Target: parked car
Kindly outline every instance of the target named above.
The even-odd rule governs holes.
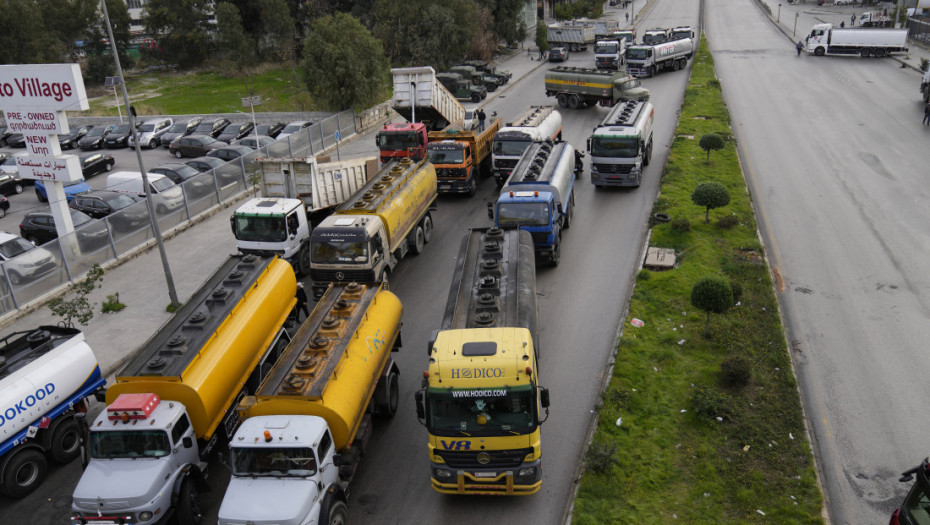
[[[206,153],[206,156],[218,158],[226,161],[230,161],[251,153],[255,150],[246,146],[238,145],[234,146],[228,146],[212,150]]]
[[[13,134],[12,130],[10,130],[8,126],[2,125],[0,128],[0,147],[6,147],[6,140],[9,136]]]
[[[78,210],[94,218],[100,219],[110,216],[109,222],[117,231],[134,231],[149,223],[148,209],[144,206],[131,207],[136,203],[141,202],[143,199],[128,193],[108,190],[98,190],[76,196],[69,205],[73,209]]]
[[[56,269],[57,263],[53,254],[49,251],[36,246],[19,236],[6,232],[0,232],[0,258],[3,262],[3,266],[12,284],[17,285],[43,276]]]
[[[105,171],[108,172],[112,170],[115,164],[115,160],[113,156],[107,153],[101,152],[89,153],[79,155],[83,176],[86,178]]]
[[[83,178],[68,183],[64,183],[64,190],[67,202],[69,202],[77,195],[91,191],[90,187]],[[48,202],[47,190],[43,181],[35,181],[35,192],[40,202]]]
[[[287,125],[276,138],[279,140],[299,132],[299,131],[312,125],[312,121],[297,121],[287,124]]]
[[[231,144],[236,140],[240,139],[252,133],[255,127],[252,122],[241,122],[239,123],[232,123],[225,128],[216,138],[221,141]]]
[[[58,238],[58,233],[52,212],[47,210],[27,213],[19,225],[20,235],[29,242],[38,246]],[[108,243],[108,237],[105,225],[98,223],[94,225],[95,219],[84,213],[75,209],[69,209],[71,216],[72,224],[80,245],[85,248],[99,248]]]
[[[548,59],[549,62],[563,62],[567,60],[568,56],[568,50],[564,47],[554,47],[549,50]]]
[[[130,124],[120,124],[114,126],[106,135],[104,139],[104,143],[107,148],[119,148],[129,146],[129,139],[131,132]]]
[[[163,175],[171,180],[177,185],[182,185],[188,183],[183,187],[189,198],[198,199],[210,193],[215,193],[215,187],[213,179],[210,175],[205,175],[201,176],[202,172],[190,165],[178,163],[166,163],[149,170],[149,172]]]
[[[218,158],[205,156],[201,156],[184,162],[186,164],[193,167],[201,172],[206,172],[217,168],[227,163],[227,161]]]
[[[15,156],[0,155],[0,184],[0,193],[6,195],[22,193],[24,186],[23,182],[19,175]]]
[[[137,127],[137,131],[140,146],[152,149],[158,146],[159,142],[160,136],[167,132],[173,123],[172,118],[158,118],[145,121],[142,125]],[[134,139],[131,138],[129,144],[134,146]]]
[[[190,135],[185,137],[181,137],[172,142],[168,150],[177,158],[202,156],[213,150],[228,146],[209,135]]]
[[[196,128],[202,121],[202,117],[195,117],[185,121],[177,121],[163,134],[158,138],[163,147],[167,149],[174,139],[192,134]]]
[[[85,136],[94,126],[92,125],[86,125],[71,130],[69,134],[58,136],[59,143],[62,150],[66,150],[76,148],[79,140]]]
[[[21,133],[14,133],[10,135],[5,139],[6,147],[17,148],[25,148],[25,136]]]
[[[193,133],[199,135],[207,135],[214,138],[218,136],[230,123],[230,120],[223,118],[216,118],[218,119],[202,120]]]
[[[258,135],[264,135],[268,136],[272,138],[277,138],[280,133],[282,132],[285,127],[285,124],[281,122],[277,122],[273,123],[265,123],[256,125]]]
[[[103,146],[105,137],[108,131],[114,127],[113,125],[101,125],[93,128],[82,138],[78,142],[78,147],[83,151],[101,149]]]
[[[260,135],[257,138],[251,135],[237,140],[236,145],[246,146],[254,150],[274,143],[275,139],[268,136]]]

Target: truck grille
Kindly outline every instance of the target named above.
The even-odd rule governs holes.
[[[494,167],[498,169],[511,169],[515,167],[519,159],[496,159],[494,162]]]
[[[465,178],[465,170],[461,168],[436,168],[437,177],[438,179],[447,178]]]
[[[531,232],[531,236],[533,241],[535,245],[544,245],[547,243],[549,232]]]
[[[464,451],[436,450],[436,454],[443,459],[450,468],[462,469],[477,468],[515,468],[520,466],[523,462],[527,455],[532,454],[533,448],[493,451]],[[490,456],[489,462],[485,464],[479,463],[477,458],[480,453],[485,453]]]
[[[631,164],[595,164],[598,173],[603,174],[609,175],[614,174],[628,174],[632,171],[633,165]]]
[[[342,282],[352,282],[369,283],[375,281],[372,271],[368,270],[311,270],[311,279],[316,283],[323,284],[333,282],[337,283]],[[341,275],[341,279],[337,278],[337,274]]]

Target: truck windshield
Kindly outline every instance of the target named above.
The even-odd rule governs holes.
[[[620,84],[620,91],[626,91],[632,89],[637,88],[641,86],[641,82],[637,79],[633,79],[625,81]]]
[[[518,390],[506,388],[498,389],[466,390],[432,390],[427,392],[427,426],[434,435],[517,435],[531,433],[536,427],[534,390],[530,387],[524,387]]]
[[[89,444],[90,456],[96,459],[115,459],[122,458],[163,457],[170,454],[170,446],[167,434],[163,431],[149,430],[133,430],[131,431],[94,431],[90,432]]]
[[[636,158],[639,151],[639,139],[636,137],[615,137],[593,136],[591,142],[591,157],[611,157]]]
[[[314,475],[317,471],[317,462],[312,449],[304,447],[298,448],[266,448],[230,447],[232,471],[233,476],[245,477],[282,476],[305,477]]]
[[[494,140],[492,153],[496,155],[513,156],[521,156],[531,143],[529,140]]]
[[[428,149],[427,153],[429,161],[434,164],[462,164],[464,161],[464,150],[460,148],[452,148],[445,146],[435,148],[431,146]]]
[[[513,227],[526,226],[547,226],[549,223],[549,208],[547,203],[543,202],[508,202],[499,204],[498,211],[498,225],[502,227],[515,226]]]
[[[408,148],[418,147],[417,138],[417,134],[413,132],[382,132],[377,135],[378,146],[380,150],[391,151],[404,150]]]
[[[618,52],[619,46],[617,43],[600,43],[595,46],[594,54],[613,54]]]
[[[641,47],[639,48],[627,48],[626,53],[626,58],[633,60],[644,60],[648,58],[650,54],[650,49]]]
[[[262,215],[237,215],[234,216],[233,225],[234,235],[237,240],[259,242],[282,242],[286,240],[287,235],[284,217],[279,215],[274,216]]]
[[[367,241],[338,241],[333,240],[322,242],[313,242],[311,246],[311,262],[323,264],[346,263],[364,263],[368,262],[369,245]]]

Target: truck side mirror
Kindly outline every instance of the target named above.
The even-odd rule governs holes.
[[[418,420],[422,423],[425,419],[425,412],[423,390],[415,392],[416,411]]]
[[[550,397],[548,389],[544,387],[540,387],[540,403],[543,408],[549,408],[550,404]]]
[[[427,356],[431,355],[435,342],[438,336],[438,330],[433,330],[428,340],[427,351]]]
[[[87,443],[89,435],[89,428],[86,419],[87,414],[84,412],[76,412],[74,415],[74,419],[77,424],[79,432],[79,440],[82,470],[85,469],[89,462],[89,455],[87,447]]]
[[[487,202],[488,215],[489,219],[493,221],[494,220],[494,216],[493,203],[491,202]]]
[[[589,151],[591,150],[591,140],[589,137],[586,142],[586,150]]]
[[[184,448],[192,448],[193,446],[193,440],[190,436],[186,436],[182,438],[182,444]]]
[[[564,214],[563,205],[560,203],[558,203],[556,207],[559,215],[563,215]]]

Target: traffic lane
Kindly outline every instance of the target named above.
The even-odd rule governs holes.
[[[762,17],[714,0],[709,7],[709,39],[733,120],[769,255],[777,272],[779,298],[788,328],[791,346],[832,520],[837,523],[884,522],[909,487],[896,481],[901,472],[926,456],[924,440],[930,424],[912,415],[923,410],[911,387],[922,382],[920,371],[928,364],[923,342],[928,338],[926,265],[928,246],[924,154],[926,135],[920,125],[919,76],[889,60],[865,60],[858,57],[796,57],[786,39]],[[748,31],[733,33],[728,22],[739,19]]]

